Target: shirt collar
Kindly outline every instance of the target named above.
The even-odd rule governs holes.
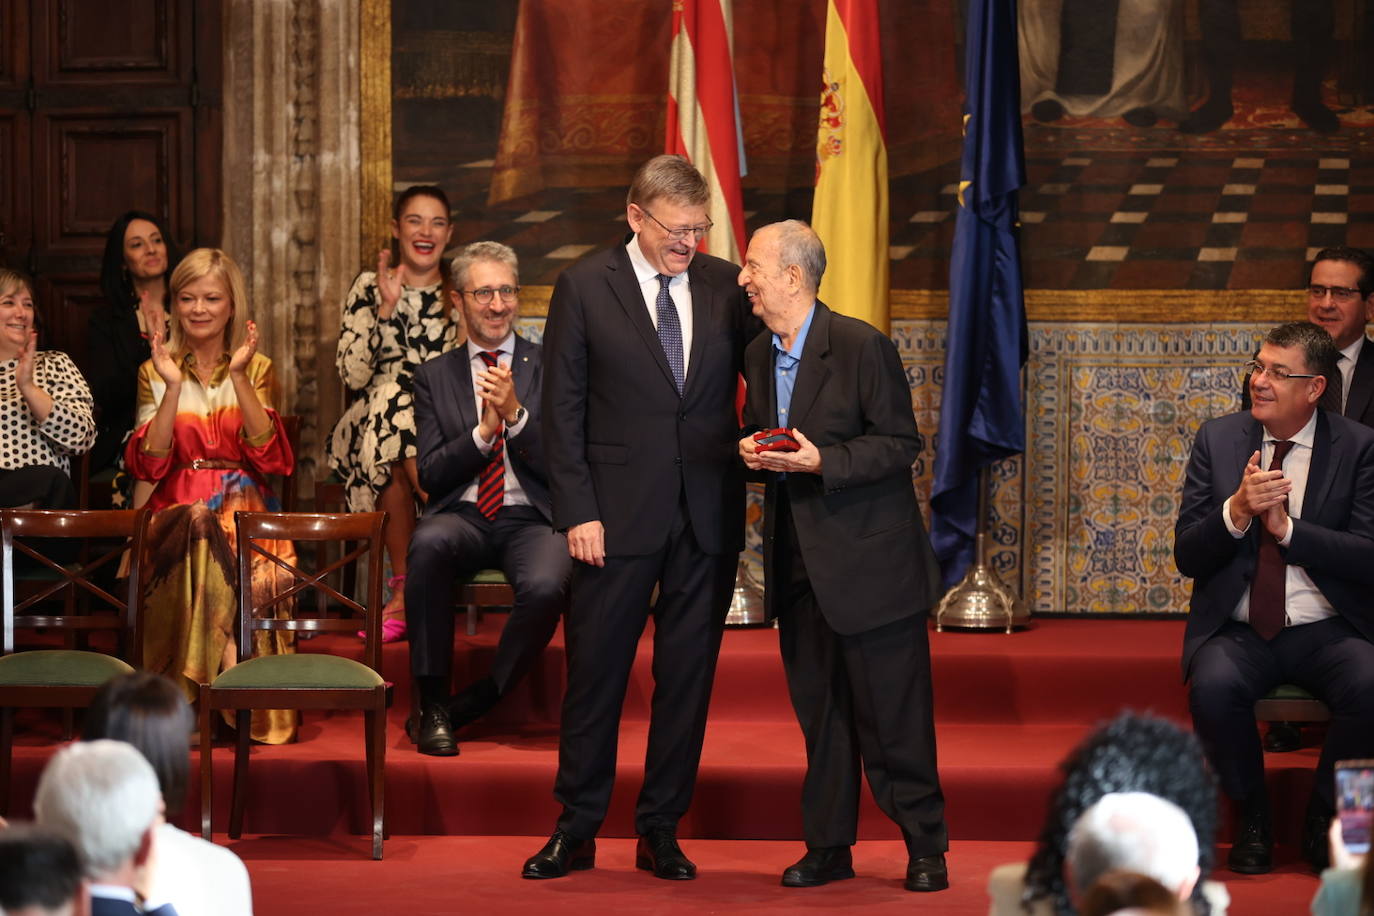
[[[637,281],[641,286],[658,277],[659,273],[650,263],[639,245],[639,236],[636,232],[626,245],[626,249]],[[688,283],[688,273],[685,271],[673,277],[673,283],[679,282]]]
[[[1352,365],[1356,363],[1362,348],[1366,341],[1364,335],[1361,335],[1349,345],[1339,351]]]
[[[89,888],[90,895],[106,899],[114,899],[127,901],[136,905],[138,901],[135,893],[131,888],[124,886],[95,883],[90,883]]]
[[[513,330],[494,350],[488,350],[478,345],[470,338],[466,342],[469,359],[478,359],[481,352],[493,352],[513,356],[515,334]]]
[[[230,354],[226,352],[221,354],[212,371],[210,384],[215,385],[221,382],[227,373],[230,360]],[[182,356],[180,362],[183,367],[193,370],[197,365],[194,353],[188,350]],[[194,375],[194,370],[190,373]]]
[[[1315,442],[1315,430],[1318,411],[1314,411],[1312,415],[1304,426],[1293,436],[1286,440],[1313,450]],[[1264,438],[1265,443],[1273,443],[1280,441],[1265,429]]]
[[[805,343],[815,314],[815,303],[813,302],[793,342],[791,349],[787,350],[783,349],[780,336],[775,333],[771,336],[774,349],[795,361],[799,361],[804,350]]]

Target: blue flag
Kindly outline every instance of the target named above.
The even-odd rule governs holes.
[[[1024,418],[1020,376],[1029,348],[1022,289],[1018,241],[1017,189],[1025,183],[1022,141],[1015,4],[1006,0],[969,0],[965,50],[965,122],[958,212],[951,259],[946,359],[932,493],[932,541],[947,586],[961,579],[973,557],[979,468],[1024,451]]]

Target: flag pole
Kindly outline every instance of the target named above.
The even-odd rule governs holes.
[[[1029,625],[1030,614],[1024,603],[1005,585],[997,571],[989,563],[987,538],[989,513],[990,465],[984,465],[979,469],[977,499],[977,521],[973,561],[964,577],[940,600],[935,617],[937,631],[942,631],[946,626],[976,629],[1003,628],[1008,635],[1016,627]]]

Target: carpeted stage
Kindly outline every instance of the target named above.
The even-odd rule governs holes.
[[[595,870],[548,883],[519,880],[519,864],[547,838],[558,812],[552,796],[563,651],[560,633],[531,677],[484,721],[460,734],[461,756],[441,760],[415,754],[401,727],[410,702],[405,643],[386,647],[385,674],[397,684],[388,737],[386,860],[367,860],[368,804],[363,773],[360,716],[309,717],[293,746],[254,748],[245,839],[226,839],[232,750],[216,749],[216,837],[239,851],[253,876],[257,912],[266,916],[312,908],[347,914],[400,908],[414,912],[591,912],[613,907],[622,912],[755,912],[865,905],[877,912],[922,904],[939,913],[986,913],[984,886],[991,865],[1027,857],[1057,778],[1056,764],[1086,731],[1123,708],[1151,711],[1187,723],[1186,696],[1177,670],[1182,621],[1047,619],[1016,635],[957,632],[932,633],[940,763],[952,841],[950,891],[919,898],[900,889],[905,859],[896,829],[864,795],[855,880],[807,891],[780,888],[776,878],[801,853],[798,796],[804,764],[803,744],[786,696],[774,630],[730,630],[725,637],[695,800],[679,831],[702,873],[697,882],[665,883],[633,869],[632,810],[645,745],[652,642],[645,636],[626,702],[617,785]],[[1305,913],[1316,879],[1297,861],[1296,840],[1317,751],[1310,734],[1305,748],[1267,758],[1270,789],[1277,810],[1278,870],[1269,876],[1243,877],[1221,871],[1240,913]],[[23,716],[15,753],[14,812],[26,817],[36,775],[59,736],[57,721]],[[459,634],[456,679],[460,684],[490,656],[504,618],[494,613],[474,638]],[[302,651],[356,652],[356,642],[323,636],[301,644]]]

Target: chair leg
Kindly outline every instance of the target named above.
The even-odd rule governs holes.
[[[478,628],[478,624],[480,611],[476,604],[468,604],[466,608],[466,635],[471,636],[476,635]]]
[[[13,725],[13,709],[6,707],[0,710],[0,817],[8,817],[11,797],[11,772]]]
[[[210,685],[200,685],[199,699],[200,759],[201,781],[201,834],[203,839],[210,841],[212,837],[212,711],[210,705]]]
[[[237,731],[231,809],[230,837],[236,839],[241,836],[248,777],[249,751],[251,736],[251,710],[237,710],[235,722]]]
[[[369,780],[372,805],[372,859],[382,860],[385,827],[384,814],[384,781],[386,712],[383,699],[384,695],[379,687],[378,708],[365,711],[367,773]]]
[[[62,740],[65,742],[71,741],[74,736],[75,731],[74,726],[74,716],[75,710],[70,707],[63,707],[61,711],[62,715]]]

